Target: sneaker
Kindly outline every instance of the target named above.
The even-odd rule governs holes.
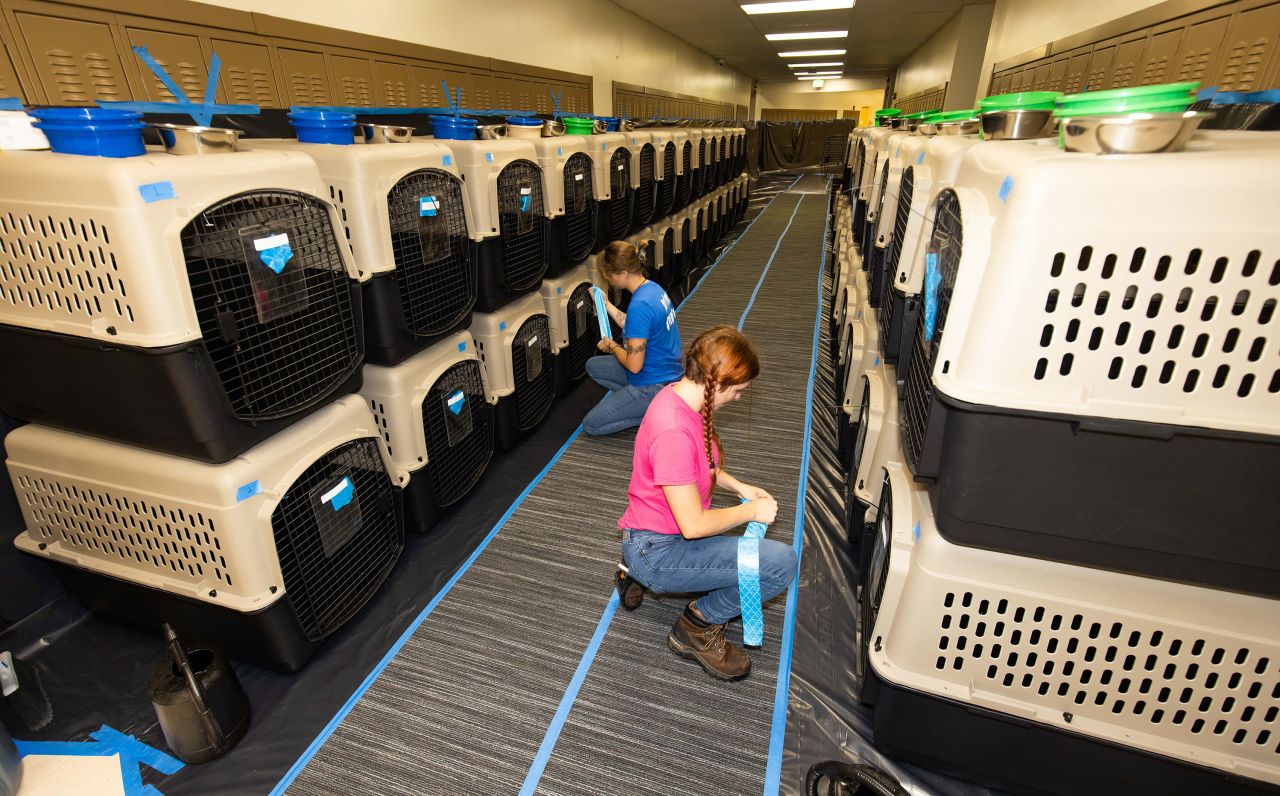
[[[698,662],[709,675],[721,680],[732,681],[744,678],[750,673],[751,660],[742,647],[728,642],[725,636],[726,624],[708,624],[701,628],[691,620],[690,613],[693,609],[691,603],[676,622],[668,636],[667,642],[670,649],[681,657]]]

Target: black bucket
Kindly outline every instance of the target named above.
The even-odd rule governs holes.
[[[205,763],[222,756],[242,739],[251,723],[249,701],[224,653],[215,647],[203,644],[185,651],[166,626],[170,656],[154,670],[149,683],[149,694],[168,746],[177,758],[189,764]]]

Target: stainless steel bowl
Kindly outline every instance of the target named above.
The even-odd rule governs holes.
[[[939,131],[939,126],[931,123],[921,123],[913,132],[920,135],[931,136],[937,135]]]
[[[416,128],[409,126],[366,123],[359,123],[357,126],[364,138],[365,144],[402,143],[411,142]]]
[[[153,125],[157,130],[167,152],[176,155],[204,155],[236,152],[242,131],[232,129],[158,123]]]
[[[1184,113],[1138,113],[1116,116],[1101,116],[1069,117],[1060,119],[1060,133],[1062,145],[1067,151],[1100,154],[1142,154],[1181,151],[1198,126],[1213,113],[1188,111]]]
[[[980,114],[980,122],[984,140],[1022,140],[1049,137],[1054,134],[1057,121],[1053,116],[1053,110],[1023,110],[992,111]]]
[[[980,128],[980,122],[976,119],[968,119],[959,121],[939,123],[933,125],[936,129],[937,135],[974,135],[978,133]]]

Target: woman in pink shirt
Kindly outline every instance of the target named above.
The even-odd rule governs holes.
[[[751,662],[745,651],[725,639],[725,625],[740,614],[737,563],[737,538],[721,535],[750,521],[773,522],[778,504],[765,490],[740,482],[722,468],[723,456],[715,426],[715,409],[738,398],[759,372],[759,357],[750,339],[731,326],[716,326],[697,336],[685,354],[683,379],[662,389],[651,403],[636,434],[628,507],[618,524],[623,531],[622,553],[625,564],[617,579],[622,605],[630,611],[640,605],[645,588],[655,593],[707,592],[688,604],[668,635],[668,646],[679,656],[697,661],[712,677],[734,681],[749,675]],[[783,592],[795,577],[798,559],[789,545],[765,538],[759,546],[761,599],[768,600]],[[718,485],[748,501],[729,508],[711,509],[711,492]]]

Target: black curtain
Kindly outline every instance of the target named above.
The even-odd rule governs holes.
[[[832,137],[845,138],[858,124],[853,118],[839,120],[800,122],[756,122],[747,124],[747,144],[748,166],[753,176],[762,171],[783,170],[820,165],[825,141]]]

